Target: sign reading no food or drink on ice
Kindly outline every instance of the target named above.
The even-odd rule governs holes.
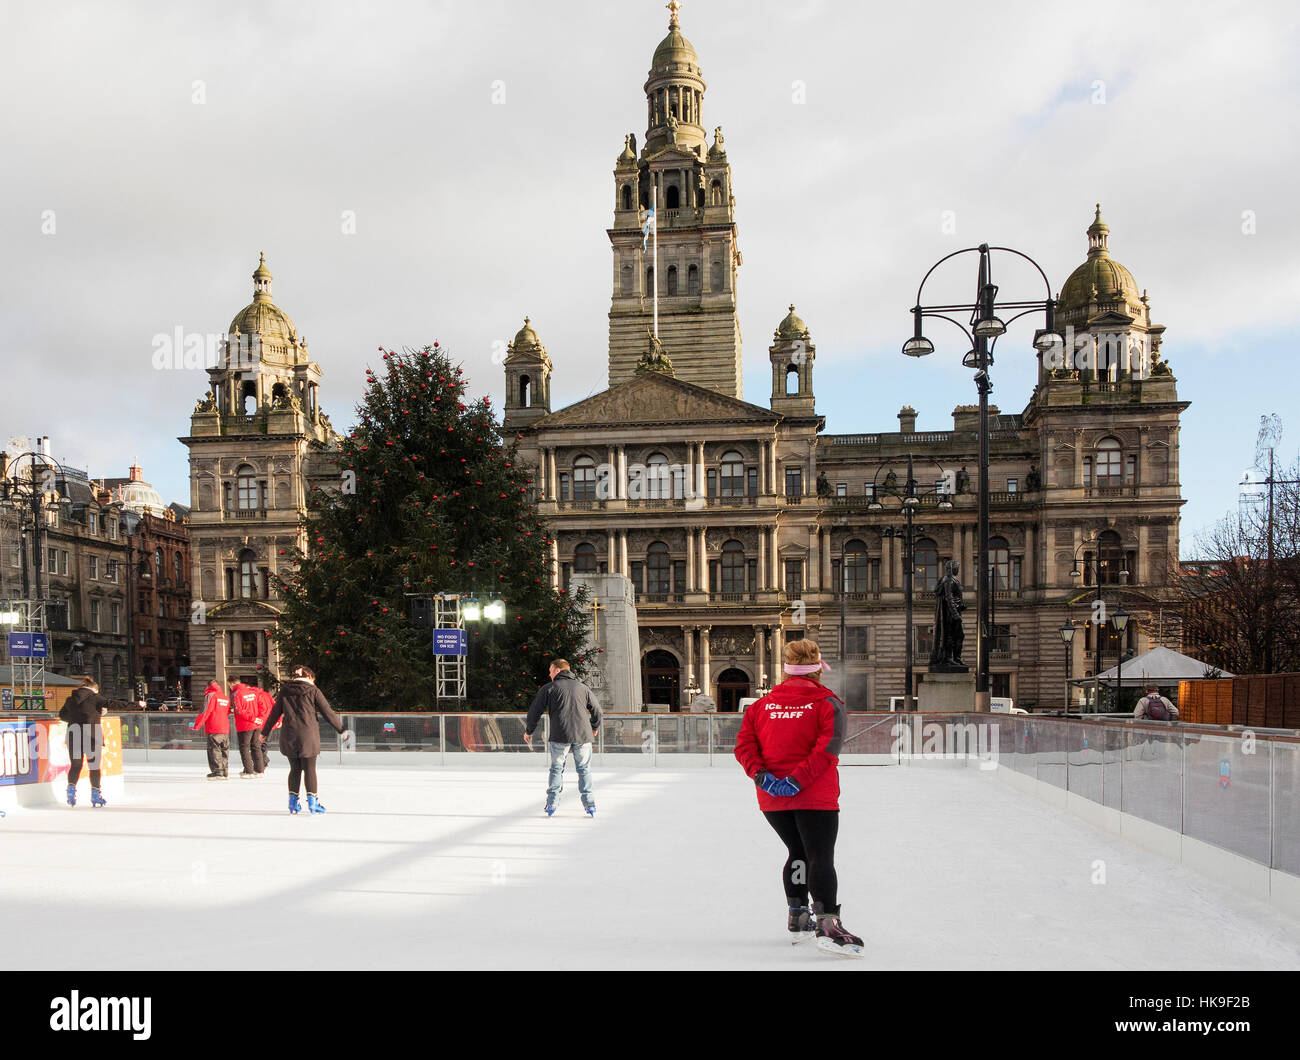
[[[463,629],[434,629],[433,634],[433,652],[435,656],[462,656],[467,654],[467,632]]]

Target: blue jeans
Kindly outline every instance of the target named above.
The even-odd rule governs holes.
[[[548,742],[550,763],[547,792],[548,801],[556,801],[562,791],[565,766],[568,753],[572,752],[578,775],[579,790],[584,806],[593,803],[590,764],[592,749],[592,743],[564,743]]]

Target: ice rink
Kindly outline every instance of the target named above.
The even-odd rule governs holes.
[[[56,969],[585,969],[1047,969],[1300,968],[1300,921],[1033,799],[974,769],[845,766],[838,865],[845,925],[865,939],[868,958],[855,961],[788,944],[780,877],[783,849],[757,810],[752,786],[736,768],[596,767],[597,818],[582,814],[571,765],[557,816],[544,817],[544,767],[342,767],[321,759],[322,816],[287,814],[284,760],[276,756],[265,779],[206,782],[202,764],[127,764],[127,796],[105,809],[63,806],[13,811],[0,824],[0,885],[11,968]]]

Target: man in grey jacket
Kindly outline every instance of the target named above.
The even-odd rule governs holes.
[[[566,659],[556,659],[549,665],[550,682],[540,688],[529,709],[524,737],[525,742],[529,744],[544,711],[549,715],[550,727],[548,744],[550,763],[545,814],[553,815],[563,784],[563,777],[568,753],[572,751],[578,776],[579,792],[587,814],[594,817],[595,805],[590,770],[592,746],[602,720],[600,708],[594,693],[573,674]]]

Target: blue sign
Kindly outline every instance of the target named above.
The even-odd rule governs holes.
[[[433,652],[435,656],[463,656],[467,654],[467,632],[463,629],[434,629],[433,634]]]
[[[35,783],[38,778],[38,756],[36,752],[36,726],[26,722],[11,722],[0,722],[0,786]]]
[[[8,650],[11,657],[48,658],[49,654],[48,635],[44,633],[21,632],[23,633],[8,633]]]

